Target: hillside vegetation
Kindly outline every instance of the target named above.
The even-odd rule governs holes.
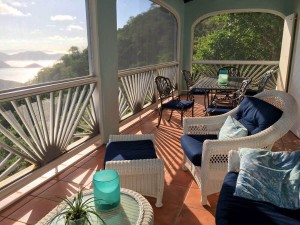
[[[208,18],[197,25],[194,32],[193,60],[279,60],[281,44],[283,24],[283,19],[275,15],[263,13],[237,13],[233,14],[224,14]],[[118,66],[119,70],[167,62],[175,60],[176,50],[175,46],[177,34],[174,16],[161,7],[152,6],[150,10],[130,19],[124,27],[118,30]],[[76,46],[69,49],[69,54],[62,56],[60,61],[52,67],[43,68],[30,83],[39,83],[89,75],[88,60],[88,50],[84,49],[81,53]]]

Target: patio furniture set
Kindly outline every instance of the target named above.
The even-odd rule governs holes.
[[[183,170],[189,170],[201,190],[201,201],[203,205],[207,205],[207,196],[221,191],[217,208],[216,217],[217,224],[245,224],[242,220],[255,215],[257,209],[259,217],[263,217],[266,222],[281,220],[286,221],[290,218],[294,221],[300,221],[299,210],[282,209],[262,201],[254,201],[233,195],[238,177],[239,165],[232,166],[233,160],[229,153],[232,149],[238,153],[241,148],[247,148],[271,151],[273,144],[289,131],[296,119],[298,107],[294,98],[285,92],[272,90],[260,92],[252,97],[247,97],[236,107],[228,112],[221,115],[195,118],[183,118],[183,134],[181,138],[181,144],[184,155],[182,166]],[[115,170],[119,173],[122,187],[144,195],[156,198],[156,207],[162,207],[162,199],[164,188],[164,162],[156,156],[154,134],[144,134],[142,135],[111,135],[107,146],[104,161],[105,169]],[[193,101],[173,99],[172,86],[167,78],[157,77],[156,82],[161,96],[168,96],[172,98],[170,105],[162,103],[158,125],[159,126],[163,110],[174,104],[183,112],[188,108],[193,107]],[[147,214],[147,222],[138,224],[153,224],[153,213],[151,208]],[[254,210],[249,210],[248,201],[252,202]],[[230,171],[234,168],[234,173],[230,172],[227,174],[228,162]],[[192,102],[187,108],[179,104],[187,106],[188,102]],[[142,200],[145,204],[149,207],[147,200]],[[235,208],[235,213],[230,212],[231,208]],[[246,217],[236,216],[240,213]]]

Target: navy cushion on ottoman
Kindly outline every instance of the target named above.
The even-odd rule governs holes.
[[[218,139],[217,135],[186,135],[186,134],[181,137],[181,145],[184,152],[188,159],[196,166],[201,166],[202,152],[203,142],[208,139]]]
[[[150,140],[140,140],[136,141],[126,141],[112,142],[108,143],[106,147],[106,151],[104,159],[104,166],[107,161],[128,160],[149,159],[157,158],[153,142]]]

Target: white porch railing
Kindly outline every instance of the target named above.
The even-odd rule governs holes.
[[[178,73],[178,62],[172,62],[170,63],[155,65],[148,67],[137,68],[129,70],[124,70],[119,72],[119,110],[120,120],[123,120],[139,112],[151,104],[156,102],[157,99],[156,94],[156,88],[154,80],[156,76],[164,76],[170,78],[171,82],[173,82],[174,87],[177,87]]]
[[[18,89],[17,91],[3,92],[0,96],[0,188],[2,188],[14,180],[24,175],[33,169],[42,166],[56,158],[68,150],[69,146],[75,147],[82,141],[99,133],[97,118],[96,117],[92,95],[95,89],[96,79],[92,77],[76,79],[66,82],[38,85],[33,88]],[[9,179],[12,175],[14,179]]]
[[[36,85],[28,88],[21,88],[8,92],[1,92],[0,99],[0,189],[8,184],[32,171],[33,169],[46,164],[72,147],[95,135],[99,134],[98,123],[94,109],[93,94],[96,83],[95,77],[84,77],[65,82],[58,82],[47,85],[47,84]],[[119,71],[119,106],[120,124],[124,124],[145,111],[156,105],[157,96],[154,78],[159,75],[169,77],[176,88],[179,79],[178,62],[171,62],[163,64],[123,71]],[[221,66],[232,65],[238,67],[243,77],[252,77],[254,85],[265,72],[271,69],[277,72],[279,67],[279,62],[235,61],[197,61],[192,63],[194,75],[199,80],[202,76],[215,75]],[[268,84],[267,89],[275,88],[277,76],[274,76]]]
[[[279,67],[279,61],[230,61],[208,60],[204,60],[200,61],[192,61],[192,70],[196,80],[200,79],[203,76],[216,76],[219,68],[226,66],[234,66],[239,68],[240,74],[241,77],[252,78],[251,86],[257,86],[262,76],[269,70],[273,70],[275,76],[271,77],[270,81],[267,84],[266,89],[273,89],[276,87],[277,79],[277,74]]]

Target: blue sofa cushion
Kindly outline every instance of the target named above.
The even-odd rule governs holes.
[[[184,134],[181,138],[181,145],[184,152],[188,159],[196,166],[201,166],[202,152],[203,142],[208,139],[218,139],[217,135],[188,135]]]
[[[150,140],[140,140],[138,141],[126,141],[112,142],[108,143],[106,147],[106,151],[104,159],[104,166],[107,161],[128,160],[146,159],[150,159],[157,158],[153,142]]]
[[[248,131],[248,135],[256,134],[257,133],[263,130],[264,130],[274,124],[282,115],[282,111],[276,107],[260,99],[253,97],[245,97],[239,107],[236,116],[234,117],[246,127]]]
[[[239,151],[240,159],[240,170],[234,195],[250,199],[261,201],[269,202],[281,208],[296,209],[300,209],[300,150],[289,152],[285,151],[279,152],[273,152],[263,149],[241,148]]]
[[[230,172],[225,176],[224,180],[219,197],[216,210],[216,225],[261,225],[259,224],[267,225],[300,225],[300,209],[295,210],[280,208],[270,203],[246,199],[233,195],[235,189],[238,176],[238,173]]]

